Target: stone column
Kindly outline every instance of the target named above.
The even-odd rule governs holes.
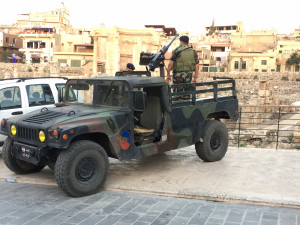
[[[98,47],[98,37],[96,36],[94,36],[94,40],[93,53],[93,74],[94,76],[97,75],[97,63]]]

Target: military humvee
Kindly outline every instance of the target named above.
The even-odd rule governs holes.
[[[228,134],[225,126],[219,119],[229,119],[238,120],[238,101],[236,97],[234,80],[229,79],[202,83],[175,85],[168,85],[164,79],[160,77],[126,76],[116,76],[114,77],[103,77],[78,80],[69,80],[66,85],[64,99],[56,108],[46,108],[21,116],[1,121],[2,133],[8,135],[3,148],[3,158],[6,165],[9,169],[18,174],[30,173],[39,171],[47,165],[54,170],[56,182],[63,191],[72,196],[81,196],[95,193],[103,187],[108,173],[108,156],[122,160],[131,160],[195,144],[197,154],[202,160],[210,162],[220,160],[224,157],[228,146]],[[191,88],[187,91],[176,92],[177,87],[182,85]],[[196,96],[202,93],[212,93],[212,97],[202,98]],[[220,91],[231,91],[231,96],[219,96]],[[189,98],[179,98],[184,95]],[[228,84],[230,87],[221,87]]]
[[[204,161],[211,162],[220,160],[225,156],[228,146],[228,131],[220,119],[238,120],[238,102],[235,89],[235,81],[231,79],[218,80],[203,83],[168,85],[164,78],[164,55],[177,36],[157,54],[141,52],[140,64],[149,66],[150,70],[145,71],[117,72],[115,77],[102,77],[68,81],[64,91],[59,91],[59,98],[61,102],[56,108],[45,108],[25,115],[1,120],[1,133],[8,136],[3,146],[2,157],[7,167],[12,171],[18,174],[37,172],[43,169],[47,165],[54,170],[56,182],[63,191],[72,196],[83,196],[98,192],[103,186],[107,177],[109,164],[108,156],[122,160],[131,160],[195,144],[197,154]],[[151,77],[150,71],[153,71],[160,66],[160,77]]]

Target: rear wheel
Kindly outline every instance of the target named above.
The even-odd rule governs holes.
[[[66,149],[62,151],[59,155],[55,164],[55,178],[57,183],[62,190],[69,195],[77,197],[93,194],[98,192],[103,186],[106,180],[108,172],[109,164],[108,158],[106,152],[101,146],[94,142],[90,141],[81,140],[73,143]]]
[[[203,142],[197,142],[195,145],[196,151],[200,159],[204,161],[210,162],[217,161],[221,160],[225,155],[227,151],[228,145],[228,132],[226,127],[222,122],[215,120],[209,120],[205,122],[202,133],[201,137],[203,140]]]
[[[7,137],[4,143],[2,150],[2,154],[3,160],[6,166],[12,171],[18,174],[25,174],[37,172],[41,171],[45,166],[46,165],[34,165],[24,161],[20,160],[16,158],[14,153],[12,150],[13,144],[13,140],[9,137]]]

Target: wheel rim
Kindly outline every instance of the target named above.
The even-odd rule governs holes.
[[[86,182],[91,180],[94,176],[96,172],[96,162],[94,159],[85,157],[87,158],[82,158],[76,166],[75,171],[75,175],[77,180],[82,183],[86,183]]]
[[[218,136],[215,132],[211,137],[210,142],[210,146],[212,150],[212,151],[216,151],[220,146],[221,145],[221,141],[219,135]]]

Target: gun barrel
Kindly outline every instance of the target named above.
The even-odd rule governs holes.
[[[177,33],[168,45],[163,48],[162,49],[161,51],[165,54],[166,53],[168,49],[179,35],[179,33]]]
[[[164,55],[168,50],[168,49],[174,41],[179,35],[178,32],[168,45],[164,46],[160,51],[161,52],[156,53],[154,57],[152,59],[148,65],[150,70],[150,71],[154,71],[155,69],[155,68],[159,67],[160,64],[163,63],[164,59]]]

